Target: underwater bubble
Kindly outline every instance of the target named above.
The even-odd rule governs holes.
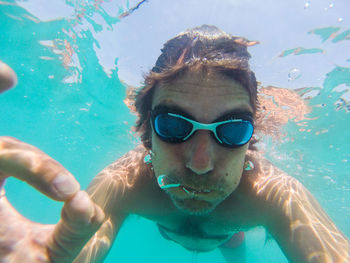
[[[330,3],[328,7],[329,8],[333,8],[334,7],[334,3]]]
[[[309,8],[310,4],[310,2],[308,0],[304,5],[304,9],[305,9]]]
[[[340,18],[339,17],[337,21],[339,22],[342,22],[343,20],[343,18],[341,17]]]
[[[173,179],[169,178],[167,175],[163,174],[157,178],[157,180],[158,184],[161,189],[174,188],[182,186],[180,184],[173,181]]]
[[[301,71],[297,68],[293,68],[289,71],[288,76],[288,81],[292,81],[297,79],[301,77]]]
[[[317,104],[312,107],[316,107],[321,108],[323,107],[326,107],[328,105],[324,103],[320,104]]]

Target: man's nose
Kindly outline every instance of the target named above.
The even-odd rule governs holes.
[[[189,141],[189,153],[187,162],[186,167],[191,170],[195,173],[199,175],[203,175],[213,170],[214,166],[213,159],[213,141],[210,132],[201,130],[198,130]]]

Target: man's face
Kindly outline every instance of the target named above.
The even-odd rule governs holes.
[[[155,176],[165,175],[175,183],[179,183],[184,187],[170,188],[166,190],[176,207],[184,212],[195,215],[202,215],[213,211],[217,205],[227,198],[237,187],[241,178],[248,144],[237,148],[227,148],[219,144],[208,130],[198,130],[185,142],[174,144],[162,141],[152,129],[152,150],[154,154],[152,160]],[[197,121],[203,123],[210,123],[228,113],[244,112],[253,113],[248,92],[237,82],[230,78],[219,73],[200,73],[191,71],[168,84],[162,84],[156,87],[152,105],[152,110],[156,107],[163,106],[181,111],[190,115]]]

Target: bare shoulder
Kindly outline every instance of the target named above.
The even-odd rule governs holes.
[[[310,192],[296,179],[288,175],[273,165],[256,152],[248,154],[247,159],[254,163],[254,168],[245,174],[243,182],[251,201],[257,206],[263,220],[263,224],[274,237],[281,248],[285,253],[290,262],[349,262],[350,258],[350,245],[349,241],[341,231],[335,225]]]
[[[254,151],[249,151],[245,159],[250,163],[251,169],[244,171],[242,179],[242,186],[244,193],[249,195],[249,196],[254,199],[253,202],[260,201],[267,204],[273,202],[277,197],[281,202],[281,197],[289,195],[292,191],[289,190],[305,189],[300,182],[283,171],[274,165],[264,157],[261,153]]]
[[[312,216],[322,214],[322,218],[329,220],[328,217],[311,193],[295,178],[289,175],[271,163],[258,152],[249,152],[247,158],[254,166],[254,168],[245,172],[244,181],[244,187],[249,191],[249,195],[253,202],[259,203],[261,209],[265,210],[264,216],[269,221],[265,224],[276,226],[276,221],[281,222],[281,219],[292,220],[299,215],[303,213],[311,219]]]
[[[135,199],[138,194],[138,190],[145,180],[150,180],[151,169],[144,163],[144,158],[147,153],[145,148],[141,145],[133,149],[101,171],[91,182],[88,188],[88,192],[93,200],[98,204],[99,204],[104,211],[110,214],[114,214],[116,209],[121,210],[125,210],[125,214],[133,199]]]

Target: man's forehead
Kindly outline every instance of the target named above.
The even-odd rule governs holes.
[[[188,100],[183,96],[182,99],[172,98],[168,96],[159,96],[153,103],[152,108],[160,106],[165,106],[169,108],[183,110],[188,111],[192,108],[199,105],[203,105],[207,110],[211,108],[219,109],[223,112],[242,112],[253,113],[253,110],[246,96],[242,96],[242,100],[237,97],[236,96],[236,100],[222,101],[218,106],[218,99],[214,100],[211,98],[206,98],[203,100],[199,97],[196,98],[195,101]]]
[[[169,96],[175,96],[178,94],[182,94],[185,96],[189,96],[194,95],[199,96],[203,96],[205,97],[209,95],[220,96],[225,96],[229,95],[236,96],[245,95],[249,96],[248,92],[243,88],[241,84],[237,82],[229,85],[220,83],[209,83],[187,82],[183,81],[181,82],[165,84],[162,84],[156,87],[156,91],[161,91],[162,94]]]
[[[175,81],[157,86],[154,95],[152,108],[161,105],[163,105],[174,108],[178,108],[199,118],[203,117],[203,121],[211,120],[226,112],[253,112],[250,102],[249,94],[241,84],[231,79],[214,78],[203,80],[197,76],[193,76],[193,78],[182,78]]]
[[[189,93],[193,91],[191,90],[196,90],[196,92],[205,93],[210,91],[213,92],[213,91],[217,94],[222,93],[223,95],[228,94],[237,89],[245,91],[244,87],[239,82],[232,78],[219,73],[206,73],[190,72],[183,75],[173,79],[174,80],[164,83],[160,83],[159,86],[160,89],[165,89],[178,92]]]

